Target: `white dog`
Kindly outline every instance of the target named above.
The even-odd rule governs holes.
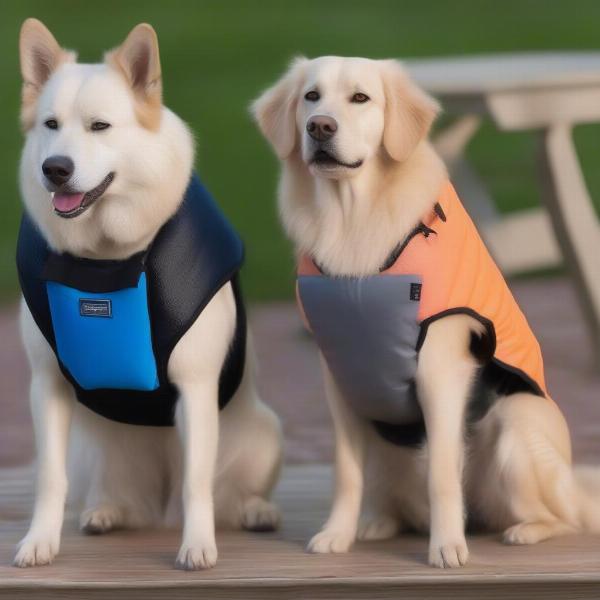
[[[438,110],[436,102],[412,83],[397,62],[352,58],[324,57],[295,60],[286,75],[253,104],[255,119],[283,163],[278,203],[284,227],[295,245],[299,264],[299,296],[306,319],[320,346],[327,397],[335,425],[336,485],[333,506],[328,522],[309,544],[310,552],[346,552],[355,539],[385,539],[406,528],[430,531],[429,564],[440,567],[457,567],[466,563],[465,516],[491,530],[503,530],[506,543],[527,544],[569,532],[600,530],[597,475],[592,471],[572,472],[569,431],[559,409],[546,395],[539,347],[447,180],[447,172],[426,137]],[[358,524],[363,491],[370,518]],[[449,291],[463,294],[471,304],[456,304]],[[491,318],[471,307],[477,302],[490,309]],[[514,357],[513,367],[502,362],[501,353]],[[438,303],[432,316],[417,314]],[[510,318],[494,320],[505,308]]]
[[[238,364],[239,377],[223,411],[219,415],[220,379],[235,339],[245,339],[245,323],[233,275],[226,276],[206,298],[207,306],[194,306],[189,326],[169,349],[157,393],[178,394],[174,427],[142,426],[113,422],[82,406],[75,397],[94,403],[101,414],[114,396],[90,393],[79,378],[82,367],[93,380],[115,353],[129,366],[122,375],[127,378],[140,367],[143,357],[123,355],[121,347],[96,355],[96,338],[71,337],[77,350],[59,364],[51,330],[42,331],[39,305],[33,317],[29,302],[22,302],[22,332],[32,371],[31,398],[38,457],[37,493],[31,528],[18,547],[14,565],[25,567],[50,563],[58,552],[67,488],[68,437],[73,430],[71,491],[85,502],[80,524],[85,532],[100,533],[117,528],[176,524],[183,514],[183,538],[176,565],[188,569],[208,568],[216,563],[215,523],[257,530],[276,528],[280,513],[267,499],[278,476],[281,459],[281,434],[276,416],[259,400],[254,383],[252,347],[247,344],[247,365]],[[135,27],[121,46],[107,55],[103,64],[77,64],[74,53],[63,50],[41,22],[29,18],[22,27],[20,45],[23,82],[22,119],[26,140],[21,162],[20,179],[30,236],[38,236],[37,246],[20,243],[20,268],[24,271],[46,242],[54,262],[92,268],[135,264],[149,270],[153,252],[181,216],[194,160],[193,138],[182,120],[162,105],[160,64],[156,34],[148,24]],[[78,301],[82,328],[111,321],[92,317],[113,316],[117,324],[120,298],[100,300],[93,294]],[[180,273],[185,281],[195,281],[212,268],[214,261],[187,264],[185,254],[181,263],[160,265],[163,285]],[[64,308],[51,294],[69,292],[68,286],[49,287],[39,298],[54,311]],[[241,247],[216,208],[212,208],[219,230],[231,238],[238,261]],[[54,337],[61,354],[69,344],[53,311]],[[126,345],[138,324],[138,314],[123,322],[122,341]],[[145,421],[152,396],[142,395],[136,420]],[[172,297],[173,289],[150,289],[147,303],[155,302],[152,293]],[[102,277],[90,276],[86,290],[101,289]],[[177,240],[185,246],[193,236],[192,229]],[[37,283],[32,279],[22,275],[24,290]],[[165,409],[159,400],[154,406],[159,416]],[[138,272],[131,289],[140,290]],[[189,187],[202,195],[197,181]],[[238,358],[244,354],[245,345],[237,348]],[[164,425],[164,414],[153,424]],[[151,354],[150,368],[157,369]],[[174,294],[186,293],[185,285]]]

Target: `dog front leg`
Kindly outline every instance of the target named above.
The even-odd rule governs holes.
[[[363,488],[364,423],[352,411],[340,393],[323,359],[322,361],[326,396],[334,423],[335,441],[335,488],[333,504],[330,516],[320,532],[311,539],[307,551],[317,553],[338,553],[347,552],[356,538]]]
[[[182,493],[184,516],[183,538],[176,562],[176,567],[188,570],[204,569],[213,567],[217,560],[213,498],[213,482],[217,455],[219,424],[218,419],[218,382],[203,381],[179,385],[181,414],[177,420],[183,443],[183,486]]]
[[[51,563],[59,550],[67,487],[66,458],[70,425],[73,410],[74,398],[73,390],[60,373],[57,367],[53,367],[52,372],[44,371],[38,373],[34,371],[31,386],[31,404],[37,452],[37,470],[36,495],[32,521],[28,532],[19,544],[13,565],[20,567],[38,566]]]
[[[430,325],[426,340],[420,353],[417,375],[418,393],[426,424],[428,457],[428,483],[430,510],[430,531],[429,564],[439,567],[458,567],[464,565],[469,557],[464,530],[464,508],[462,478],[464,447],[463,434],[466,403],[476,366],[469,352],[470,331],[462,316],[445,318]]]

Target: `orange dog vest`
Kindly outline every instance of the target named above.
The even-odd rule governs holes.
[[[339,386],[351,396],[359,394],[353,403],[363,415],[377,422],[405,425],[423,420],[417,408],[414,380],[418,351],[423,343],[430,323],[447,315],[462,313],[470,315],[484,324],[487,332],[482,341],[474,340],[473,351],[482,360],[482,378],[488,387],[501,394],[528,391],[543,396],[547,395],[540,347],[498,268],[489,254],[474,225],[461,203],[452,185],[448,182],[444,187],[434,211],[426,223],[421,223],[397,249],[379,275],[364,278],[328,277],[308,255],[301,257],[298,267],[298,299],[300,308]],[[379,370],[376,377],[387,382],[385,392],[379,383],[362,384],[359,378],[371,378],[370,373]],[[402,361],[413,363],[398,380],[394,380],[393,372]],[[381,344],[388,346],[387,356],[382,355],[389,368],[384,371],[379,368]],[[399,409],[390,409],[400,394],[410,399]],[[394,337],[394,330],[403,330],[402,339]]]

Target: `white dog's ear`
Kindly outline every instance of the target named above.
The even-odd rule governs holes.
[[[288,71],[275,85],[264,92],[251,106],[251,111],[262,133],[273,146],[278,157],[283,160],[289,157],[297,143],[297,131],[295,115],[299,91],[308,59],[299,56],[292,62]]]
[[[430,96],[413,83],[398,62],[393,60],[382,61],[382,76],[385,93],[386,104],[384,117],[385,121],[383,139],[383,145],[390,156],[395,160],[401,162],[406,160],[416,148],[419,142],[425,138],[429,132],[430,128],[440,109],[439,104]]]
[[[20,57],[20,64],[23,82],[21,119],[24,128],[28,129],[33,125],[35,118],[35,110],[37,99],[44,85],[56,69],[65,62],[73,62],[77,59],[74,53],[62,49],[52,34],[41,21],[30,17],[22,24],[19,43]]]
[[[158,40],[155,30],[149,24],[143,23],[136,26],[128,35],[123,44],[105,56],[106,63],[120,71],[124,76],[132,90],[136,101],[136,113],[139,121],[146,128],[155,130],[159,127],[162,111],[162,84]]]

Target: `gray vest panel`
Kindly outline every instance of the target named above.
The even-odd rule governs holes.
[[[417,364],[416,347],[420,329],[417,318],[419,305],[421,282],[420,277],[411,275],[379,275],[361,278],[335,278],[324,276],[304,276],[298,276],[298,287],[301,303],[318,345],[341,392],[357,413],[366,419],[399,425],[422,421],[422,415],[416,396],[414,383]]]

